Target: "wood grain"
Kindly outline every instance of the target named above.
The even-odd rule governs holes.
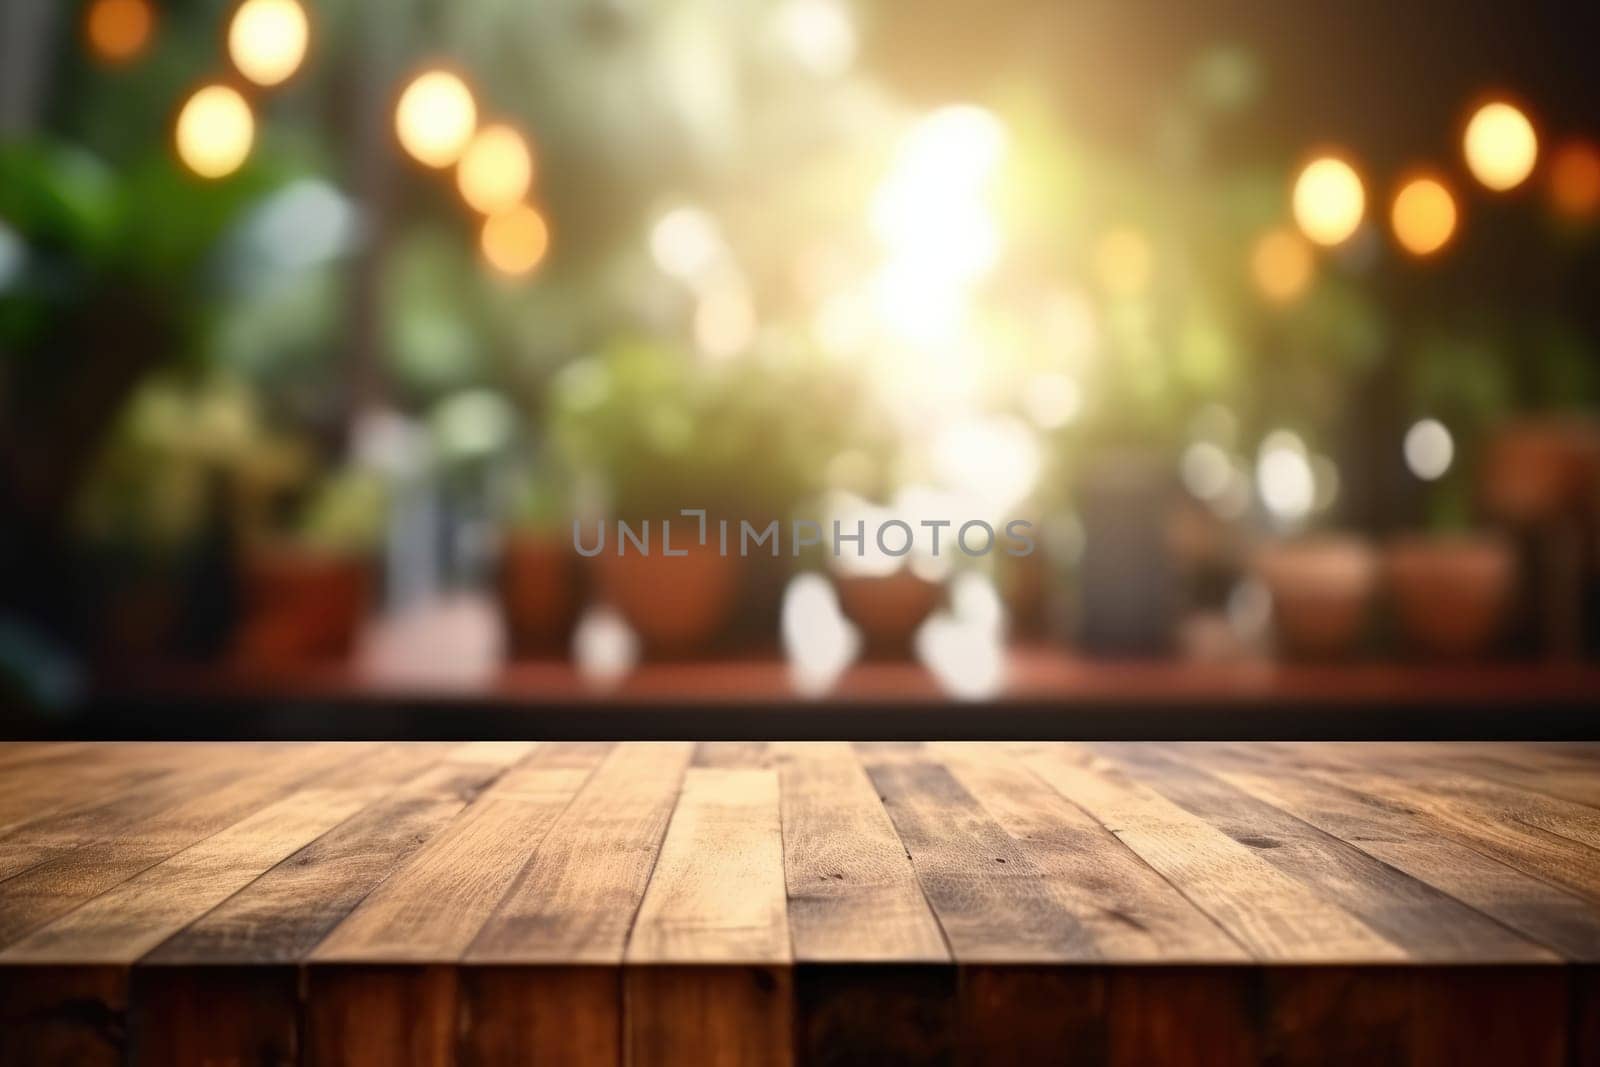
[[[632,743],[620,745],[600,766],[545,836],[536,853],[471,945],[466,957],[476,962],[546,962],[616,964],[622,960],[628,933],[643,898],[694,747],[690,743]]]
[[[940,743],[930,748],[1013,839],[1028,859],[1045,875],[1055,892],[1089,934],[1099,955],[1106,960],[1220,961],[1248,959],[1246,951],[1166,880],[1095,820],[1029,772],[1002,748]]]
[[[607,752],[604,747],[544,746],[511,767],[459,817],[362,901],[312,953],[312,959],[329,962],[409,961],[414,962],[452,962],[460,958],[544,836]]]
[[[302,959],[363,898],[444,827],[504,769],[496,762],[453,758],[431,768],[286,859],[163,944],[148,957],[149,962],[203,964],[293,962]]]
[[[789,917],[796,960],[811,962],[847,960],[888,962],[947,961],[949,951],[926,901],[911,862],[873,786],[847,743],[788,743],[777,748],[782,798],[781,817]]]
[[[1109,755],[1131,776],[1212,825],[1275,868],[1321,894],[1416,959],[1521,962],[1554,959],[1553,954],[1443,892],[1396,869],[1332,835],[1175,757],[1143,745],[1094,745],[1095,751]]]
[[[627,945],[626,960],[642,963],[726,963],[787,964],[792,960],[786,906],[777,772],[769,770],[732,770],[693,767],[684,774],[681,793]]]
[[[373,799],[373,790],[301,790],[154,866],[64,915],[0,952],[0,961],[59,962],[132,962],[249,883],[267,869],[356,812]]]
[[[1285,875],[1221,831],[1126,776],[1090,751],[1064,744],[1031,751],[1022,758],[1036,774],[1096,818],[1129,847],[1170,881],[1258,958],[1266,960],[1340,961],[1402,959],[1405,952],[1311,889]]]
[[[920,882],[958,962],[1021,962],[1095,959],[1098,955],[1090,935],[1056,894],[1047,877],[1030,862],[1008,834],[959,783],[947,769],[918,746],[858,745],[869,773],[910,856]]]

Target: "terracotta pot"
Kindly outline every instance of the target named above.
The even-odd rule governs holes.
[[[1389,547],[1386,561],[1395,615],[1408,646],[1432,656],[1459,658],[1483,654],[1500,634],[1512,602],[1516,579],[1516,559],[1508,543],[1495,537],[1427,538],[1402,539]]]
[[[1328,536],[1272,544],[1258,551],[1254,568],[1272,596],[1274,626],[1283,649],[1294,655],[1317,658],[1340,658],[1353,654],[1367,631],[1378,582],[1379,565],[1376,552],[1365,541],[1352,537]]]
[[[569,542],[558,535],[520,531],[508,533],[503,544],[500,589],[509,645],[515,655],[565,655],[582,606],[578,559]]]
[[[943,586],[919,577],[905,568],[885,576],[835,574],[833,578],[843,614],[860,629],[866,655],[878,657],[904,657],[910,653],[917,630],[938,607],[943,599]]]
[[[235,651],[236,658],[250,665],[263,666],[346,657],[352,652],[373,598],[373,573],[365,558],[321,553],[283,546],[257,548],[248,553],[244,565],[244,616]]]
[[[1502,427],[1491,436],[1484,451],[1479,483],[1482,502],[1487,512],[1495,518],[1519,524],[1536,524],[1566,515],[1579,514],[1591,506],[1600,474],[1600,426],[1581,419],[1550,418],[1521,420]]]
[[[684,556],[664,556],[657,552],[647,555],[631,550],[621,556],[610,550],[594,558],[602,596],[620,612],[639,637],[648,655],[678,656],[703,651],[719,636],[728,624],[738,596],[744,560],[736,555],[721,555],[715,545],[702,546],[690,544]]]

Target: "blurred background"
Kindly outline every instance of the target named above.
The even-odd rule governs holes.
[[[1093,664],[1200,677],[1279,664],[1565,671],[1600,654],[1600,90],[1592,74],[1600,10],[1575,4],[1195,2],[1184,5],[1053,0],[0,0],[0,680],[8,707],[43,712],[149,686],[561,695],[742,693],[819,698],[876,690],[981,699],[1068,689]],[[678,518],[681,507],[756,522],[1030,521],[1039,548],[1027,557],[912,551],[732,555],[576,554],[573,530]]]

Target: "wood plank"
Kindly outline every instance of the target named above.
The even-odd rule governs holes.
[[[458,1039],[459,970],[449,965],[400,966],[326,964],[306,969],[303,1062],[310,1067],[456,1067]]]
[[[643,898],[694,747],[684,742],[633,742],[620,745],[604,760],[551,829],[471,945],[466,957],[475,962],[542,962],[616,964],[622,960],[629,930]]]
[[[1098,956],[1092,938],[1055,892],[1050,882],[970,793],[920,746],[871,744],[857,746],[861,758],[914,865],[916,874],[957,962],[1084,961]]]
[[[788,967],[647,965],[626,970],[626,1062],[632,1067],[787,1067],[794,1062],[793,978]]]
[[[505,772],[482,796],[362,901],[312,952],[311,959],[329,962],[453,962],[459,959],[547,832],[607,752],[606,745],[544,745]]]
[[[1257,993],[1260,970],[1235,967],[1124,967],[1107,972],[1107,1062],[1115,1067],[1143,1067],[1153,1064],[1187,1067],[1249,1067],[1269,1061],[1263,1054],[1260,1029],[1261,1005]],[[1338,1062],[1323,1059],[1311,1063]]]
[[[146,962],[198,964],[297,962],[305,958],[321,939],[371,891],[437,833],[504,770],[503,763],[469,757],[451,758],[429,769],[285,860],[157,948]]]
[[[127,1026],[129,974],[126,967],[106,966],[74,967],[0,966],[0,1064],[26,1067],[120,1067],[129,1059]]]
[[[0,961],[75,963],[133,962],[160,942],[231,895],[272,866],[373,801],[377,790],[301,790],[146,870],[44,926],[0,952]]]
[[[300,1062],[298,975],[293,967],[140,967],[133,971],[130,1026],[134,1061],[143,1065],[288,1065]]]
[[[684,775],[681,792],[625,950],[629,966],[624,973],[627,1062],[638,1065],[789,1064],[793,1059],[794,1015],[790,938],[786,915],[778,775],[775,770],[692,767]]]
[[[1272,763],[1217,746],[1183,750],[1186,758],[1201,760],[1223,780],[1339,838],[1388,865],[1436,888],[1572,960],[1600,960],[1600,909],[1577,896],[1490,857],[1410,816],[1402,807],[1304,773],[1284,773]]]
[[[887,962],[948,961],[949,951],[920,886],[911,862],[873,786],[848,743],[785,743],[775,748],[781,787],[781,817],[789,917],[796,960],[814,962],[846,960]]]
[[[619,968],[606,966],[472,966],[459,969],[460,994],[458,1062],[465,1067],[510,1064],[542,1064],[621,1065],[623,1052],[622,980]]]
[[[1034,773],[1093,816],[1184,893],[1260,960],[1311,962],[1404,959],[1404,951],[1314,891],[1287,876],[1214,827],[1139,783],[1133,782],[1106,761],[1080,747],[1063,744],[1030,748],[1020,757]]]
[[[684,774],[680,796],[626,948],[626,960],[637,963],[789,963],[792,958],[786,910],[778,776],[775,771],[692,768]]]
[[[20,761],[0,770],[0,834],[8,835],[48,817],[86,807],[142,785],[167,777],[182,765],[172,745],[137,744],[128,753],[112,752],[105,747],[37,752],[36,759]]]
[[[1434,829],[1510,866],[1580,894],[1589,900],[1600,902],[1600,851],[1566,836],[1507,815],[1508,805],[1483,799],[1457,781],[1406,777],[1393,771],[1378,773],[1362,768],[1358,758],[1344,753],[1309,753],[1299,745],[1289,750],[1277,745],[1276,751],[1298,753],[1316,778],[1351,791],[1382,799],[1400,813],[1419,819]]]
[[[959,1063],[966,1067],[1008,1067],[1019,1064],[1104,1064],[1109,1062],[1108,970],[1095,966],[1067,967],[1037,965],[999,966],[979,964],[960,967],[959,1020]]]
[[[208,794],[277,765],[287,766],[292,757],[283,748],[258,748],[246,745],[233,750],[225,747],[206,753],[203,758],[175,768],[147,768],[151,773],[140,773],[128,784],[118,782],[113,792],[103,794],[93,790],[86,792],[81,803],[66,802],[73,790],[64,788],[57,793],[56,803],[28,807],[28,817],[10,827],[0,841],[0,882],[85,845],[127,833],[153,816],[197,795]]]
[[[0,945],[4,945],[280,799],[306,781],[334,787],[348,783],[381,784],[405,776],[429,750],[397,746],[331,743],[285,750],[273,757],[252,746],[240,749],[238,762],[227,762],[203,778],[187,780],[174,793],[162,793],[154,811],[144,808],[138,821],[115,830],[73,820],[59,831],[78,844],[0,884]]]
[[[1420,881],[1300,819],[1197,768],[1164,748],[1135,744],[1095,744],[1094,751],[1115,761],[1120,769],[1219,830],[1283,873],[1318,892],[1415,958],[1446,962],[1529,962],[1552,959],[1555,955],[1430,885]]]
[[[929,748],[1014,840],[1022,852],[1050,881],[1058,895],[1091,936],[1099,955],[1107,960],[1242,961],[1250,958],[1243,948],[1160,875],[1095,820],[1021,766],[999,745],[940,743]]]
[[[797,1019],[797,1062],[817,1065],[890,1064],[907,1067],[954,1064],[958,1052],[957,967],[937,964],[834,963],[830,964],[796,964],[794,975]]]

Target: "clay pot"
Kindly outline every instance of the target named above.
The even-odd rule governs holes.
[[[235,647],[235,658],[252,666],[271,666],[347,657],[351,654],[372,602],[374,581],[371,566],[365,558],[316,552],[287,546],[253,548],[247,555],[243,566],[244,596],[243,624]]]
[[[880,576],[834,574],[833,578],[843,614],[860,629],[866,655],[879,658],[902,658],[910,654],[917,630],[939,606],[943,598],[943,585],[925,580],[904,568],[891,574]]]
[[[610,551],[593,558],[602,597],[623,615],[650,655],[676,657],[704,651],[726,628],[737,600],[745,560],[734,554],[722,555],[715,545],[688,545],[684,556],[665,556],[657,552],[648,555],[631,550],[620,556]]]
[[[1274,626],[1283,649],[1295,656],[1326,659],[1348,657],[1356,651],[1368,628],[1380,573],[1377,554],[1366,542],[1353,537],[1329,536],[1270,544],[1257,552],[1254,568],[1272,596]]]
[[[1395,615],[1407,646],[1430,656],[1460,658],[1483,654],[1500,634],[1512,602],[1516,580],[1516,560],[1510,546],[1501,539],[1487,536],[1452,538],[1406,538],[1389,546],[1386,562]]]
[[[582,606],[578,560],[569,542],[559,536],[522,531],[509,532],[503,544],[500,578],[501,601],[510,648],[515,655],[531,657],[565,655]]]
[[[1495,518],[1526,526],[1577,513],[1591,506],[1600,472],[1600,426],[1580,419],[1547,418],[1516,421],[1501,428],[1491,436],[1484,451],[1480,474],[1480,493],[1485,510]]]

